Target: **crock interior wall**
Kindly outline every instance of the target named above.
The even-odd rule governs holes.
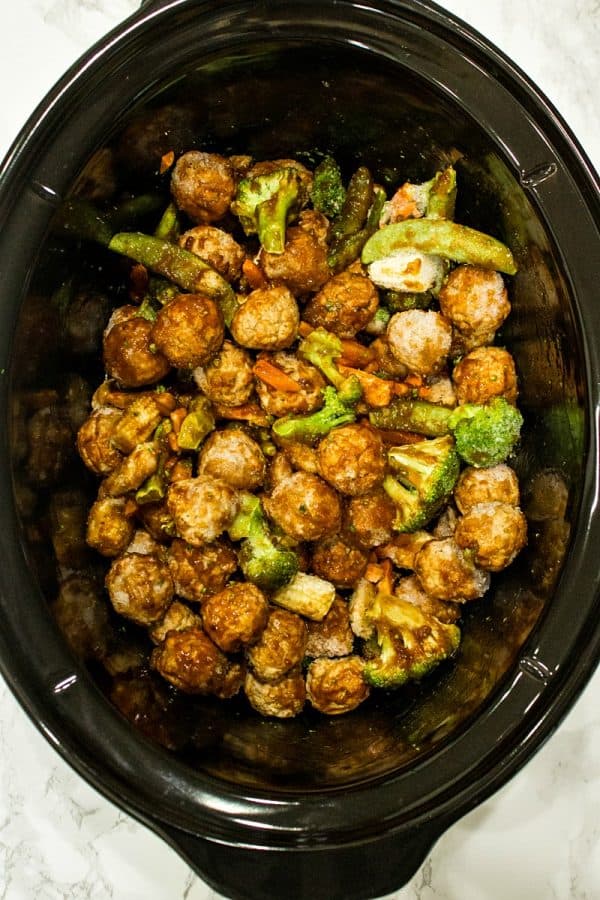
[[[457,219],[508,241],[520,262],[520,274],[509,283],[514,307],[511,324],[498,339],[512,350],[518,367],[526,425],[517,464],[525,489],[541,468],[559,468],[570,484],[576,487],[583,449],[569,426],[558,433],[545,427],[548,408],[578,408],[582,367],[577,335],[565,282],[543,226],[519,186],[503,164],[493,140],[458,105],[401,67],[374,58],[326,45],[308,53],[296,47],[246,46],[242,54],[183,71],[150,99],[123,115],[106,143],[119,148],[119,135],[129,120],[166,106],[185,111],[186,127],[166,132],[163,152],[197,147],[224,152],[249,152],[259,159],[311,154],[315,149],[335,154],[348,176],[359,162],[367,164],[389,189],[406,180],[422,181],[455,156],[459,185]],[[189,765],[235,782],[287,789],[345,784],[397,770],[447,737],[494,694],[552,594],[555,578],[549,580],[537,526],[530,526],[530,545],[516,566],[496,578],[488,597],[466,610],[463,647],[455,664],[442,668],[418,687],[376,696],[352,714],[338,718],[322,718],[309,710],[294,721],[266,721],[249,712],[242,700],[224,704],[193,698],[183,702],[185,736],[178,753]],[[98,360],[75,358],[61,342],[60,320],[48,299],[68,272],[97,267],[100,281],[113,271],[104,251],[50,234],[43,250],[19,323],[12,375],[16,393],[61,385],[66,374],[77,370],[97,383],[101,376]],[[67,486],[93,487],[80,462],[67,467],[48,491],[30,482],[21,459],[14,462],[15,484],[40,493],[30,519],[22,524],[27,553],[49,602],[57,593],[55,569],[44,524],[49,495]],[[120,155],[122,186],[138,191],[168,184]],[[17,405],[14,433],[26,424],[22,405]]]

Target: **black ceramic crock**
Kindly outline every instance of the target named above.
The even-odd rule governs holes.
[[[410,879],[441,832],[514,775],[559,723],[598,662],[598,408],[600,315],[597,300],[597,261],[600,257],[600,204],[597,178],[573,136],[547,101],[515,66],[479,35],[431,3],[414,0],[296,0],[289,2],[167,0],[151,3],[99,43],[68,72],[33,115],[3,163],[0,190],[0,511],[0,664],[5,679],[34,722],[62,756],[99,791],[166,839],[215,889],[232,898],[353,900],[392,892]],[[384,183],[429,177],[439,163],[452,157],[459,173],[459,219],[507,240],[517,257],[520,273],[509,282],[514,314],[501,338],[517,359],[525,426],[516,464],[530,515],[528,548],[516,566],[497,578],[490,595],[467,610],[463,646],[457,661],[414,690],[376,699],[351,715],[325,721],[308,712],[293,722],[258,721],[240,705],[222,712],[195,705],[193,739],[177,751],[168,751],[140,733],[113,707],[93,672],[72,657],[48,610],[55,586],[41,522],[47,490],[26,481],[18,436],[28,433],[25,397],[56,385],[79,364],[62,341],[50,298],[56,288],[56,273],[78,264],[88,245],[52,246],[51,219],[92,153],[115,138],[137,116],[182,105],[194,119],[195,139],[208,148],[273,157],[324,150],[334,153],[348,169],[364,160]],[[61,489],[82,478],[75,462],[57,476]],[[545,505],[535,495],[543,484],[565,488]],[[26,489],[30,514],[14,504]],[[167,128],[165,150],[178,138]]]

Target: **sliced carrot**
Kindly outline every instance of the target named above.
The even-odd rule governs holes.
[[[364,400],[368,406],[377,408],[384,407],[389,405],[394,395],[394,383],[356,368],[349,367],[342,365],[338,365],[338,369],[342,375],[347,376],[354,375],[359,381],[362,387]]]
[[[298,332],[299,336],[305,338],[315,329],[305,321],[301,321],[299,325]]]
[[[164,416],[170,415],[177,406],[177,401],[173,395],[166,391],[162,392],[158,391],[153,391],[151,395],[160,413]]]
[[[256,263],[251,258],[246,258],[242,265],[242,271],[248,282],[250,287],[254,290],[260,288],[267,286],[267,281],[262,271]]]
[[[257,360],[253,368],[254,375],[269,386],[277,390],[293,393],[299,393],[301,390],[301,385],[288,375],[285,372],[265,358],[262,358]]]
[[[363,369],[371,363],[376,360],[376,353],[369,347],[364,346],[360,342],[349,339],[341,339],[342,349],[342,354],[339,360],[341,364]]]
[[[246,421],[254,425],[261,427],[270,427],[271,421],[259,405],[255,403],[246,403],[235,407],[217,403],[212,405],[218,418],[240,421]]]
[[[404,379],[404,383],[412,387],[418,388],[423,386],[423,379],[421,375],[415,374],[410,374]]]
[[[379,583],[384,576],[385,572],[383,567],[379,564],[375,563],[369,563],[366,568],[364,576],[368,581],[374,584]]]
[[[180,449],[175,431],[171,431],[167,436],[167,443],[170,450],[174,453],[180,452]]]
[[[162,176],[173,164],[175,159],[175,154],[173,150],[166,152],[161,158],[159,172]]]
[[[173,427],[175,433],[178,434],[181,428],[181,426],[188,413],[187,409],[184,407],[179,407],[171,412],[169,417],[172,423]]]

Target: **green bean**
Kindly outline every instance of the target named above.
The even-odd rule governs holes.
[[[427,217],[433,219],[453,219],[457,194],[456,175],[455,169],[451,166],[436,174],[432,181],[427,206]]]
[[[351,178],[347,190],[345,199],[340,214],[332,224],[331,235],[334,240],[357,233],[365,223],[373,201],[373,179],[369,170],[365,167],[359,167]]]
[[[171,242],[175,242],[179,236],[180,232],[180,226],[177,208],[174,203],[170,203],[165,210],[160,220],[154,233],[155,237]]]
[[[370,236],[377,230],[380,216],[386,199],[385,191],[376,185],[373,190],[373,200],[367,218],[365,226],[354,234],[345,235],[333,241],[328,256],[328,263],[333,273],[337,273],[346,268],[360,256],[363,247]]]

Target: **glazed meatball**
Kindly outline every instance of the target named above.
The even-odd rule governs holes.
[[[368,560],[367,554],[357,547],[351,545],[338,536],[333,536],[317,543],[313,549],[311,559],[311,571],[339,588],[351,588],[364,573]]]
[[[194,627],[181,631],[170,631],[164,641],[155,648],[151,657],[151,664],[163,677],[181,691],[192,694],[221,694],[226,682],[231,663],[200,627]]]
[[[200,547],[204,544],[213,541],[230,525],[238,511],[238,498],[235,490],[225,483],[208,475],[202,475],[194,478],[184,479],[170,486],[168,493],[168,509],[175,522],[178,534],[183,540],[195,547]]]
[[[202,618],[191,610],[189,606],[176,600],[171,603],[162,619],[148,630],[152,641],[156,644],[161,644],[166,638],[169,633],[173,631],[183,631],[190,628],[202,628]]]
[[[123,458],[121,453],[112,445],[112,437],[116,427],[123,414],[120,410],[109,407],[102,407],[95,410],[81,426],[77,435],[77,448],[80,456],[87,468],[97,475],[104,476],[110,474],[121,462]]]
[[[307,698],[314,708],[329,715],[339,715],[353,710],[369,696],[370,690],[363,678],[364,661],[359,656],[349,656],[344,658],[334,659],[323,658],[314,660],[309,667],[306,680]]]
[[[262,249],[259,259],[260,266],[269,281],[283,284],[295,295],[301,295],[316,291],[329,280],[330,272],[327,261],[327,246],[324,240],[312,230],[298,225],[289,227],[286,231],[285,246],[282,254],[269,253]]]
[[[381,439],[375,431],[367,425],[352,424],[335,428],[319,443],[317,451],[321,476],[340,492],[350,496],[357,496],[367,493],[383,482],[386,463]]]
[[[258,378],[256,380],[256,389],[261,405],[267,414],[277,417],[282,417],[286,415],[304,415],[315,411],[323,405],[322,391],[326,384],[325,380],[316,367],[299,358],[295,354],[283,352],[278,352],[271,354],[260,354],[258,359],[266,359],[298,384],[299,390],[295,392],[275,388]]]
[[[202,614],[204,629],[218,647],[225,652],[236,652],[243,646],[252,644],[259,638],[267,624],[269,609],[265,596],[256,586],[250,583],[231,583],[220,592],[211,596],[203,603]]]
[[[475,564],[488,571],[495,572],[500,571],[510,564],[525,545],[527,537],[527,524],[525,516],[519,508],[507,503],[493,501],[475,504],[465,515],[459,518],[455,533],[456,542],[463,549],[472,549],[475,553]]]
[[[467,467],[462,470],[454,491],[454,500],[460,512],[466,514],[474,505],[496,501],[506,503],[515,506],[519,506],[519,485],[517,476],[514,470],[507,465],[503,463],[494,466],[485,468]]]
[[[396,517],[396,508],[386,492],[382,488],[378,488],[361,496],[351,498],[347,508],[347,528],[354,541],[360,546],[367,549],[384,544],[391,540],[393,533],[393,524]]]
[[[133,316],[123,321],[118,322],[105,331],[103,347],[105,369],[109,376],[115,379],[124,387],[135,388],[157,382],[169,372],[170,364],[166,357],[154,347],[152,333],[154,324],[141,316]]]
[[[193,376],[197,385],[210,400],[217,403],[232,406],[242,405],[248,401],[254,389],[253,362],[247,351],[226,340],[220,350],[204,368],[200,367],[194,369]]]
[[[244,681],[244,691],[252,707],[263,716],[270,716],[280,718],[290,718],[299,714],[304,706],[306,698],[305,681],[299,669],[294,669],[275,682],[263,682],[256,678],[251,672],[247,672]]]
[[[153,554],[144,555],[135,553],[126,553],[113,562],[106,577],[106,585],[111,602],[116,612],[140,625],[150,625],[161,619],[171,602],[174,590],[168,567],[159,557]]]
[[[235,313],[231,326],[231,332],[235,340],[244,347],[260,350],[278,350],[290,347],[296,339],[299,325],[299,311],[294,297],[287,287],[282,285],[266,288],[259,288],[251,292]]]
[[[137,506],[136,515],[145,529],[152,537],[156,541],[162,544],[167,543],[176,535],[176,529],[175,524],[168,511],[167,505],[165,500],[157,502],[147,503]]]
[[[229,233],[210,225],[199,225],[185,232],[179,239],[179,245],[185,249],[195,254],[223,276],[230,283],[239,277],[244,259],[244,251]]]
[[[379,307],[379,296],[376,288],[370,279],[359,273],[345,271],[331,278],[316,295],[309,300],[305,308],[303,317],[314,327],[321,326],[343,338],[351,338],[368,325]]]
[[[502,276],[497,272],[467,265],[460,265],[450,273],[439,295],[440,310],[460,332],[467,334],[493,334],[505,320],[511,310]]]
[[[143,529],[137,529],[135,532],[131,541],[127,548],[127,552],[142,555],[149,555],[153,554],[162,558],[162,547]]]
[[[425,592],[416,576],[410,575],[400,579],[396,584],[393,595],[418,607],[426,614],[432,615],[440,621],[449,624],[453,624],[460,618],[461,608],[459,604],[434,598]]]
[[[253,491],[262,485],[266,474],[266,461],[259,444],[241,429],[233,428],[213,432],[203,444],[201,449],[198,471],[200,475],[208,475],[221,480],[235,489]]]
[[[387,343],[393,356],[413,373],[427,376],[437,373],[445,366],[452,344],[452,328],[448,320],[440,313],[430,310],[411,309],[394,314],[388,323],[387,336]]]
[[[308,658],[347,656],[352,653],[354,636],[350,624],[348,603],[337,595],[330,609],[321,622],[307,621],[308,639],[305,653]]]
[[[316,475],[302,472],[296,472],[279,482],[275,487],[270,497],[264,498],[264,506],[267,513],[285,533],[297,540],[317,540],[339,529],[341,518],[341,505],[337,494],[329,485]]]
[[[158,467],[159,453],[153,443],[145,443],[139,445],[110,473],[101,486],[101,496],[117,497],[139,488],[145,480],[155,473]]]
[[[375,339],[370,346],[371,351],[375,354],[375,358],[377,365],[377,369],[397,380],[403,380],[409,373],[408,367],[397,359],[392,353],[386,335]]]
[[[308,637],[306,623],[300,616],[282,608],[272,608],[269,612],[267,624],[257,642],[247,648],[246,654],[248,662],[255,676],[262,681],[276,681],[301,663],[304,656]]]
[[[517,397],[517,377],[514,361],[510,353],[503,348],[492,346],[475,348],[460,360],[453,370],[452,376],[457,398],[459,404],[484,404],[496,397],[503,397],[509,402],[515,405]]]
[[[443,539],[435,539],[425,543],[414,559],[415,572],[424,591],[435,599],[446,601],[461,602],[477,599],[483,596],[489,587],[490,579],[489,573],[476,567],[458,545],[453,537]]]
[[[293,169],[304,189],[308,191],[312,183],[313,177],[312,173],[308,168],[298,161],[294,159],[283,158],[274,160],[261,160],[253,163],[248,172],[248,177],[254,177],[258,175],[262,175],[269,174],[280,169]]]
[[[131,541],[134,533],[135,527],[130,516],[126,514],[126,501],[121,498],[104,498],[96,501],[92,506],[89,513],[87,524],[86,541],[88,545],[107,557],[115,557],[123,553]]]
[[[203,602],[207,596],[223,590],[229,578],[237,570],[237,557],[232,549],[221,543],[215,542],[199,547],[194,547],[179,539],[175,539],[167,551],[167,560],[176,594],[190,601]]]
[[[290,475],[292,470],[299,470],[313,474],[319,474],[319,464],[316,448],[298,441],[290,441],[286,440],[282,442],[285,457],[291,466]]]
[[[233,169],[229,161],[219,154],[196,151],[190,151],[180,156],[173,170],[171,180],[171,192],[176,205],[195,222],[201,224],[211,223],[219,220],[227,213],[234,196],[236,188]]]
[[[101,595],[101,591],[97,583],[85,575],[72,574],[60,584],[59,593],[51,608],[53,616],[72,651],[81,659],[100,659],[105,655],[111,634],[107,606]]]
[[[197,294],[182,294],[177,296],[162,308],[158,314],[152,330],[152,339],[158,349],[169,361],[171,365],[181,368],[193,368],[207,363],[219,349],[223,341],[224,331],[223,319],[217,303],[209,297]]]

